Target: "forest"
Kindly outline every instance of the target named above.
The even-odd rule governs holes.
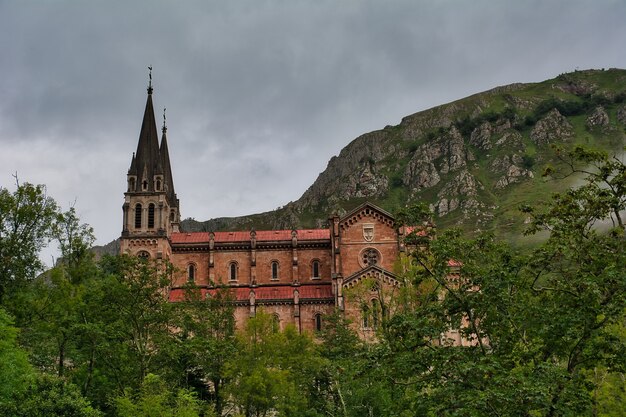
[[[74,208],[62,211],[43,185],[16,182],[15,191],[0,186],[0,416],[186,416],[339,416],[626,416],[626,167],[622,157],[578,147],[568,151],[556,150],[563,164],[545,170],[546,181],[574,175],[584,178],[580,186],[550,197],[542,205],[519,207],[528,216],[526,233],[546,236],[532,248],[518,248],[487,233],[468,236],[457,230],[432,230],[431,235],[409,235],[407,245],[412,248],[405,262],[401,289],[393,298],[381,293],[378,310],[368,312],[377,330],[375,342],[362,342],[339,311],[324,317],[321,332],[300,334],[293,328],[278,329],[269,315],[260,312],[241,329],[234,329],[233,306],[227,286],[207,299],[190,283],[183,302],[169,303],[166,297],[173,271],[169,264],[124,256],[95,258],[90,249],[95,240],[92,229],[79,219]],[[427,207],[419,205],[402,210],[395,215],[403,224],[420,224],[430,216]],[[61,255],[54,267],[45,271],[39,252],[48,244],[58,245]],[[468,346],[454,346],[441,336],[452,330],[460,331]],[[450,259],[460,267],[458,278],[450,279]],[[375,282],[368,290],[381,291]]]

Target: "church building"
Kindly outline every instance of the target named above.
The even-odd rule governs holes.
[[[356,330],[365,338],[371,337],[377,322],[381,290],[388,296],[400,285],[393,271],[404,249],[405,229],[398,227],[392,215],[367,202],[343,216],[331,216],[326,229],[187,232],[180,230],[180,204],[174,188],[165,124],[162,128],[160,142],[152,101],[153,90],[150,85],[137,148],[131,159],[123,208],[123,227],[121,237],[121,252],[140,257],[169,260],[176,268],[173,286],[168,293],[172,302],[184,299],[183,287],[191,280],[208,296],[220,286],[230,286],[235,308],[236,325],[240,327],[261,309],[273,316],[280,328],[292,323],[300,331],[315,331],[324,327],[324,315],[338,309],[351,319]],[[351,297],[350,293],[359,293],[360,297]]]

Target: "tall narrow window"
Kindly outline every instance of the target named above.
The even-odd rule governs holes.
[[[155,224],[155,205],[151,203],[150,205],[149,203],[148,214],[148,228],[154,228]]]
[[[314,260],[312,264],[312,278],[315,279],[319,279],[320,277],[320,266],[319,261],[315,260]]]
[[[365,330],[366,329],[370,328],[371,323],[370,322],[370,312],[369,305],[368,307],[365,303],[362,307],[362,326]]]
[[[272,331],[274,332],[278,332],[280,329],[280,316],[276,313],[272,315]]]
[[[379,301],[375,299],[374,298],[371,302],[372,306],[371,313],[372,323],[372,327],[374,328],[378,328],[381,310]]]
[[[237,279],[237,266],[235,262],[231,262],[229,266],[229,280],[232,281],[236,281]]]
[[[188,281],[191,282],[195,282],[196,269],[194,264],[189,264],[188,267]]]
[[[162,181],[158,180],[156,182],[156,191],[160,191],[161,187],[161,182]]]
[[[274,280],[278,280],[279,278],[279,265],[277,261],[273,261],[271,264],[271,279]]]
[[[318,331],[318,332],[322,330],[322,317],[319,313],[315,315],[315,330]]]
[[[141,228],[142,226],[142,205],[140,204],[136,204],[135,209],[135,228]]]

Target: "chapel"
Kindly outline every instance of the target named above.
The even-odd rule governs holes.
[[[367,202],[342,216],[331,215],[326,228],[317,229],[186,232],[180,228],[180,203],[175,191],[167,139],[167,129],[164,122],[159,137],[152,100],[153,89],[150,84],[136,151],[133,155],[127,175],[127,189],[124,195],[121,253],[147,258],[168,259],[177,271],[167,297],[173,302],[183,300],[185,284],[191,281],[201,289],[203,295],[210,296],[218,287],[227,286],[230,290],[235,308],[235,324],[240,327],[261,309],[273,316],[276,324],[282,328],[291,323],[300,331],[316,331],[324,327],[324,315],[337,309],[350,318],[356,330],[366,339],[373,337],[380,309],[380,294],[391,295],[399,285],[394,271],[403,252],[406,228],[399,227],[391,214]],[[358,293],[360,297],[349,297],[349,293]]]

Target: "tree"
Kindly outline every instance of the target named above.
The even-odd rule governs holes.
[[[10,404],[15,395],[23,393],[27,388],[30,382],[34,379],[35,373],[28,361],[26,352],[17,345],[17,341],[18,329],[13,326],[13,320],[4,310],[0,308],[0,410]]]
[[[314,416],[319,415],[310,401],[314,396],[319,394],[317,381],[325,363],[320,357],[310,336],[298,333],[294,326],[287,326],[282,332],[275,328],[273,317],[262,312],[257,312],[257,316],[248,320],[245,330],[238,334],[238,347],[237,352],[228,363],[227,368],[228,383],[225,388],[236,408],[247,417],[259,417],[271,415],[290,416]]]
[[[533,218],[529,231],[548,229],[551,237],[531,253],[521,253],[487,235],[467,240],[455,231],[444,232],[428,243],[427,250],[415,250],[412,254],[416,266],[411,271],[414,291],[412,301],[389,319],[388,332],[382,343],[389,347],[391,354],[383,356],[389,374],[397,384],[406,387],[395,402],[416,413],[429,412],[435,415],[522,415],[531,416],[585,415],[591,412],[593,401],[589,371],[602,366],[610,372],[622,372],[625,365],[625,340],[616,335],[616,329],[623,327],[626,304],[626,283],[623,270],[626,260],[624,229],[619,217],[624,197],[623,164],[584,150],[576,150],[569,155],[584,163],[597,162],[597,171],[590,171],[588,181],[583,186],[555,196],[545,209],[523,209]],[[616,228],[601,232],[596,228],[597,224],[612,219]],[[457,275],[450,270],[451,260],[459,270]]]
[[[58,212],[58,208],[54,200],[46,195],[46,188],[42,185],[33,185],[28,183],[20,184],[16,177],[16,190],[12,194],[8,189],[0,187],[0,304],[4,303],[8,292],[12,291],[37,275],[42,270],[43,266],[39,258],[39,252],[47,243],[52,236],[53,225]]]
[[[193,393],[187,390],[183,389],[172,391],[167,385],[159,376],[152,374],[148,374],[144,380],[139,391],[134,393],[131,390],[127,390],[124,395],[115,398],[114,403],[116,414],[120,417],[199,417],[202,409],[200,402]],[[202,414],[206,416],[212,414]]]

